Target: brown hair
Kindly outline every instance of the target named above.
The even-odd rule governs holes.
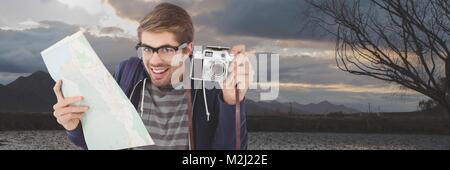
[[[184,9],[180,7],[170,3],[162,3],[158,5],[140,21],[140,24],[138,28],[138,38],[141,42],[141,36],[144,31],[155,32],[157,33],[166,31],[174,34],[176,39],[180,43],[185,43],[192,42],[193,40],[194,29],[191,17]]]

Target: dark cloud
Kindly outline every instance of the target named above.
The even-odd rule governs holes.
[[[26,73],[38,70],[44,70],[44,63],[40,56],[40,52],[51,44],[64,37],[72,33],[76,32],[79,28],[58,22],[46,21],[40,23],[45,26],[26,30],[0,30],[0,51],[0,71],[3,72],[22,73]]]
[[[151,1],[135,0],[129,0],[125,1],[121,0],[104,0],[104,2],[110,4],[115,10],[117,15],[123,18],[130,19],[130,20],[139,21],[157,5],[162,2],[166,2],[174,4],[184,8],[186,10],[192,15],[195,15],[216,10],[220,9],[226,1],[224,0],[163,0],[160,2]]]
[[[124,33],[124,30],[122,28],[116,27],[105,27],[101,29],[100,32],[102,34],[113,34]]]
[[[117,15],[123,18],[130,19],[130,20],[139,21],[147,14],[157,5],[161,2],[134,0],[129,0],[125,1],[121,0],[104,0],[104,2],[109,3],[115,10]],[[189,11],[190,9],[194,8],[197,2],[188,1],[184,0],[163,0],[162,2],[168,2],[180,6]],[[207,0],[210,1],[216,1],[214,0]],[[202,2],[200,3],[204,3],[206,2]]]
[[[197,1],[185,1],[165,0],[162,2],[170,2],[185,8],[193,17],[196,26],[206,26],[217,31],[218,34],[225,35],[250,36],[279,39],[326,39],[325,34],[319,32],[317,28],[307,27],[305,12],[307,12],[308,5],[305,1],[291,0],[285,0],[281,1],[277,0],[244,1],[240,0],[219,0]],[[158,4],[157,2],[146,2],[138,0],[132,0],[134,2],[114,0],[107,0],[115,9],[117,14],[122,17],[138,21],[146,14],[152,10],[154,6]]]
[[[41,3],[49,3],[53,0],[40,0]]]
[[[221,33],[225,35],[246,35],[271,38],[287,38],[291,39],[296,38],[304,38],[310,36],[300,33],[300,31],[303,23],[301,22],[303,18],[302,12],[305,4],[303,1],[293,0],[285,0],[281,1],[273,0],[263,0],[256,3],[253,1],[247,1],[231,0],[226,2],[222,10],[202,14],[196,17],[196,21],[200,24],[208,25],[215,28]]]
[[[377,85],[382,86],[385,82],[371,78],[367,77],[357,76],[342,71],[337,68],[335,61],[332,57],[328,58],[323,58],[313,57],[304,55],[302,56],[280,56],[280,81],[283,82],[301,83],[314,84],[337,84],[335,83],[348,84],[357,86],[372,85]]]
[[[71,25],[60,22],[50,21],[44,21],[39,23],[43,26],[37,28],[22,30],[0,30],[0,57],[0,72],[19,73],[28,73],[40,70],[46,70],[40,52],[54,43],[67,36],[74,33],[79,30],[78,26]],[[87,34],[87,37],[91,44],[107,67],[112,70],[117,63],[126,58],[135,55],[133,47],[135,43],[133,40],[117,37],[113,38],[104,36],[100,37],[93,35]]]
[[[125,1],[121,0],[104,0],[105,3],[109,3],[115,10],[116,14],[121,17],[124,18],[136,21],[138,21],[156,5],[156,3],[154,2],[146,2],[139,0],[129,0]]]
[[[116,65],[120,62],[130,57],[136,56],[136,52],[134,48],[137,42],[133,40],[126,38],[114,37],[109,37],[105,36],[99,37],[92,35],[87,34],[87,38],[98,55],[109,71],[113,71]]]
[[[379,107],[381,111],[411,111],[416,110],[417,102],[427,98],[423,95],[415,93],[404,93],[405,91],[391,87],[395,89],[390,89],[386,83],[380,80],[362,76],[357,76],[341,71],[335,67],[335,62],[333,58],[321,58],[304,55],[305,56],[280,56],[280,83],[286,82],[295,83],[309,84],[313,86],[320,84],[328,85],[343,84],[356,88],[361,87],[386,88],[386,90],[392,90],[397,91],[397,93],[393,93],[363,92],[352,92],[335,90],[324,88],[281,88],[278,99],[277,100],[284,102],[296,102],[306,104],[313,102],[316,103],[327,100],[333,103],[346,105],[366,112],[369,102],[372,106],[372,110]]]

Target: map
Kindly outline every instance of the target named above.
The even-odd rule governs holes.
[[[63,39],[47,49],[41,52],[43,59],[50,74],[55,81],[62,80],[62,92],[64,96],[83,96],[84,100],[75,105],[85,105],[90,108],[85,114],[81,120],[84,136],[89,150],[111,150],[131,148],[149,145],[153,145],[154,143],[143,123],[136,110],[101,61],[81,31]]]

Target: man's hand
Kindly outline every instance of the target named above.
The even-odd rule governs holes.
[[[81,101],[83,98],[82,96],[70,97],[64,98],[64,97],[61,91],[61,87],[62,81],[60,80],[58,81],[57,81],[53,89],[55,94],[57,98],[57,103],[53,106],[54,110],[53,114],[56,118],[58,123],[62,125],[66,130],[73,130],[77,127],[80,122],[80,120],[84,114],[88,109],[88,107],[86,106],[72,106],[70,105]]]
[[[246,53],[245,45],[237,45],[232,47],[231,54],[234,58],[230,66],[230,74],[227,79],[223,82],[221,84],[223,94],[223,98],[224,102],[230,105],[233,105],[243,100],[250,84],[253,80],[253,76],[254,72],[253,72],[251,64],[248,57],[252,54],[247,52]],[[235,92],[237,87],[239,90],[239,101],[236,101]]]

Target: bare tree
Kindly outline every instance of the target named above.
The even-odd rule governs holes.
[[[310,16],[317,25],[324,29],[336,38],[336,53],[335,57],[337,65],[341,70],[354,74],[368,76],[389,82],[393,82],[423,94],[438,102],[450,114],[449,80],[450,76],[450,39],[450,0],[367,0],[363,1],[353,0],[306,0],[312,7],[314,13]]]

